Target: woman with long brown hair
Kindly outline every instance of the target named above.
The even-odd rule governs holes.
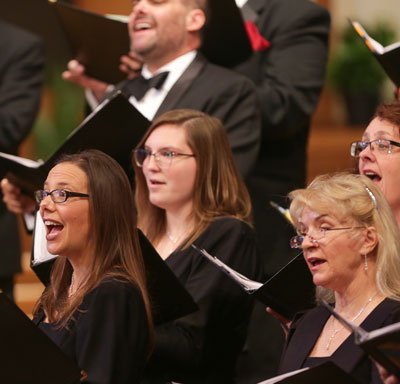
[[[146,372],[149,383],[164,381],[191,383],[233,383],[234,367],[237,356],[243,346],[252,305],[250,298],[238,286],[189,246],[193,243],[216,256],[233,268],[252,278],[258,277],[258,265],[254,235],[251,225],[251,205],[247,190],[235,167],[226,134],[220,121],[201,112],[190,110],[174,110],[166,113],[154,121],[134,152],[136,183],[136,201],[138,213],[138,225],[200,306],[197,312],[168,324],[156,328],[154,352]]]
[[[137,236],[133,197],[128,179],[121,167],[112,158],[98,151],[90,150],[77,154],[64,156],[50,171],[44,184],[44,189],[37,191],[35,195],[46,230],[47,249],[50,253],[58,255],[51,273],[51,280],[38,302],[34,318],[35,323],[71,358],[87,373],[87,382],[96,384],[139,383],[148,353],[152,331],[152,321],[142,257]]]

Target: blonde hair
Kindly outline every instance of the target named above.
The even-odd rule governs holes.
[[[167,112],[155,120],[136,148],[142,148],[153,131],[162,126],[169,125],[180,127],[185,130],[188,144],[195,156],[197,166],[193,198],[193,210],[190,218],[196,223],[196,227],[183,243],[183,247],[187,246],[200,235],[214,218],[224,216],[229,216],[237,218],[250,224],[251,208],[250,198],[246,187],[235,165],[225,130],[220,120],[198,111],[186,109],[182,109]],[[139,225],[151,242],[157,242],[166,231],[165,211],[149,202],[149,191],[142,171],[133,160],[136,180],[136,191],[135,195]]]
[[[348,218],[354,219],[359,225],[367,227],[371,226],[375,228],[378,236],[378,243],[374,251],[376,259],[376,283],[379,290],[384,296],[400,301],[400,232],[392,211],[380,189],[366,176],[347,173],[336,173],[319,176],[313,180],[307,188],[295,190],[289,194],[291,200],[290,213],[297,227],[302,210],[306,207],[315,212],[334,212],[335,217],[342,221]],[[331,299],[332,295],[325,289],[318,287],[317,292],[317,298]]]

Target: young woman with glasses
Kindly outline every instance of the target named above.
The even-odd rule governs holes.
[[[183,383],[233,383],[235,360],[243,346],[252,305],[249,297],[234,283],[212,264],[189,246],[194,243],[250,278],[257,278],[259,272],[254,235],[250,222],[251,205],[246,188],[235,166],[225,131],[220,121],[203,113],[191,110],[175,110],[160,116],[152,125],[134,151],[134,162],[136,178],[136,198],[139,226],[199,305],[199,311],[164,326],[156,327],[155,346],[147,371],[149,384],[161,380]]]
[[[46,230],[47,249],[50,253],[58,255],[51,273],[51,281],[38,301],[33,321],[88,375],[84,382],[96,384],[139,383],[150,348],[152,325],[150,306],[146,285],[144,266],[137,235],[133,194],[127,177],[117,162],[101,152],[92,150],[73,155],[65,156],[50,170],[42,190],[37,191],[35,195]]]
[[[369,331],[400,321],[400,234],[393,214],[379,187],[364,175],[340,174],[319,176],[305,189],[296,190],[290,193],[291,202],[290,213],[299,234],[291,240],[291,246],[302,250],[317,289],[317,301],[324,299],[331,303],[343,317]],[[326,361],[331,361],[352,375],[361,383],[382,383],[377,368],[363,350],[355,344],[353,335],[336,320],[325,307],[319,305],[313,309],[300,316],[291,324],[280,368],[281,373],[322,364]]]

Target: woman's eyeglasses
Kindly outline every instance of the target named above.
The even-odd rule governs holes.
[[[315,243],[325,237],[326,233],[330,231],[345,230],[355,229],[366,228],[363,226],[353,226],[355,227],[351,227],[329,228],[322,228],[322,227],[317,229],[315,234],[311,236],[309,233],[302,234],[292,237],[290,241],[290,247],[293,248],[302,248],[306,235],[310,238],[311,242]]]
[[[356,141],[352,143],[351,142],[350,153],[352,157],[359,157],[360,153],[364,150],[369,146],[373,152],[375,150],[381,153],[388,154],[392,152],[392,146],[400,147],[400,143],[392,140],[384,139],[376,139],[378,140],[366,141]]]
[[[196,155],[192,154],[179,153],[171,150],[163,150],[153,153],[151,151],[144,148],[141,148],[133,150],[134,159],[138,167],[143,167],[144,162],[152,156],[153,156],[157,164],[160,168],[165,169],[169,167],[174,159],[178,157],[193,157]]]
[[[82,197],[87,198],[90,196],[87,194],[69,191],[62,189],[56,189],[51,191],[39,190],[35,191],[34,195],[36,201],[39,205],[47,196],[50,196],[53,202],[56,203],[63,203],[70,197]]]

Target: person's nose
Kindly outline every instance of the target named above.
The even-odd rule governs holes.
[[[312,235],[306,234],[303,239],[302,246],[303,249],[308,249],[313,247],[318,246],[318,241],[311,236]]]
[[[140,13],[141,12],[145,12],[147,5],[147,0],[136,0],[138,1],[134,1],[132,6],[131,15],[131,17],[133,13],[134,14],[136,15]]]
[[[375,159],[375,152],[372,147],[371,144],[369,144],[361,151],[359,155],[359,159],[362,161],[367,161],[365,160],[374,161]]]
[[[51,196],[52,195],[47,195],[47,196],[43,198],[39,205],[39,209],[41,214],[46,210],[54,210],[55,206],[55,204],[52,199]]]
[[[148,155],[143,165],[148,170],[154,171],[158,171],[161,170],[156,157],[157,155],[155,154],[150,154],[152,155]]]

